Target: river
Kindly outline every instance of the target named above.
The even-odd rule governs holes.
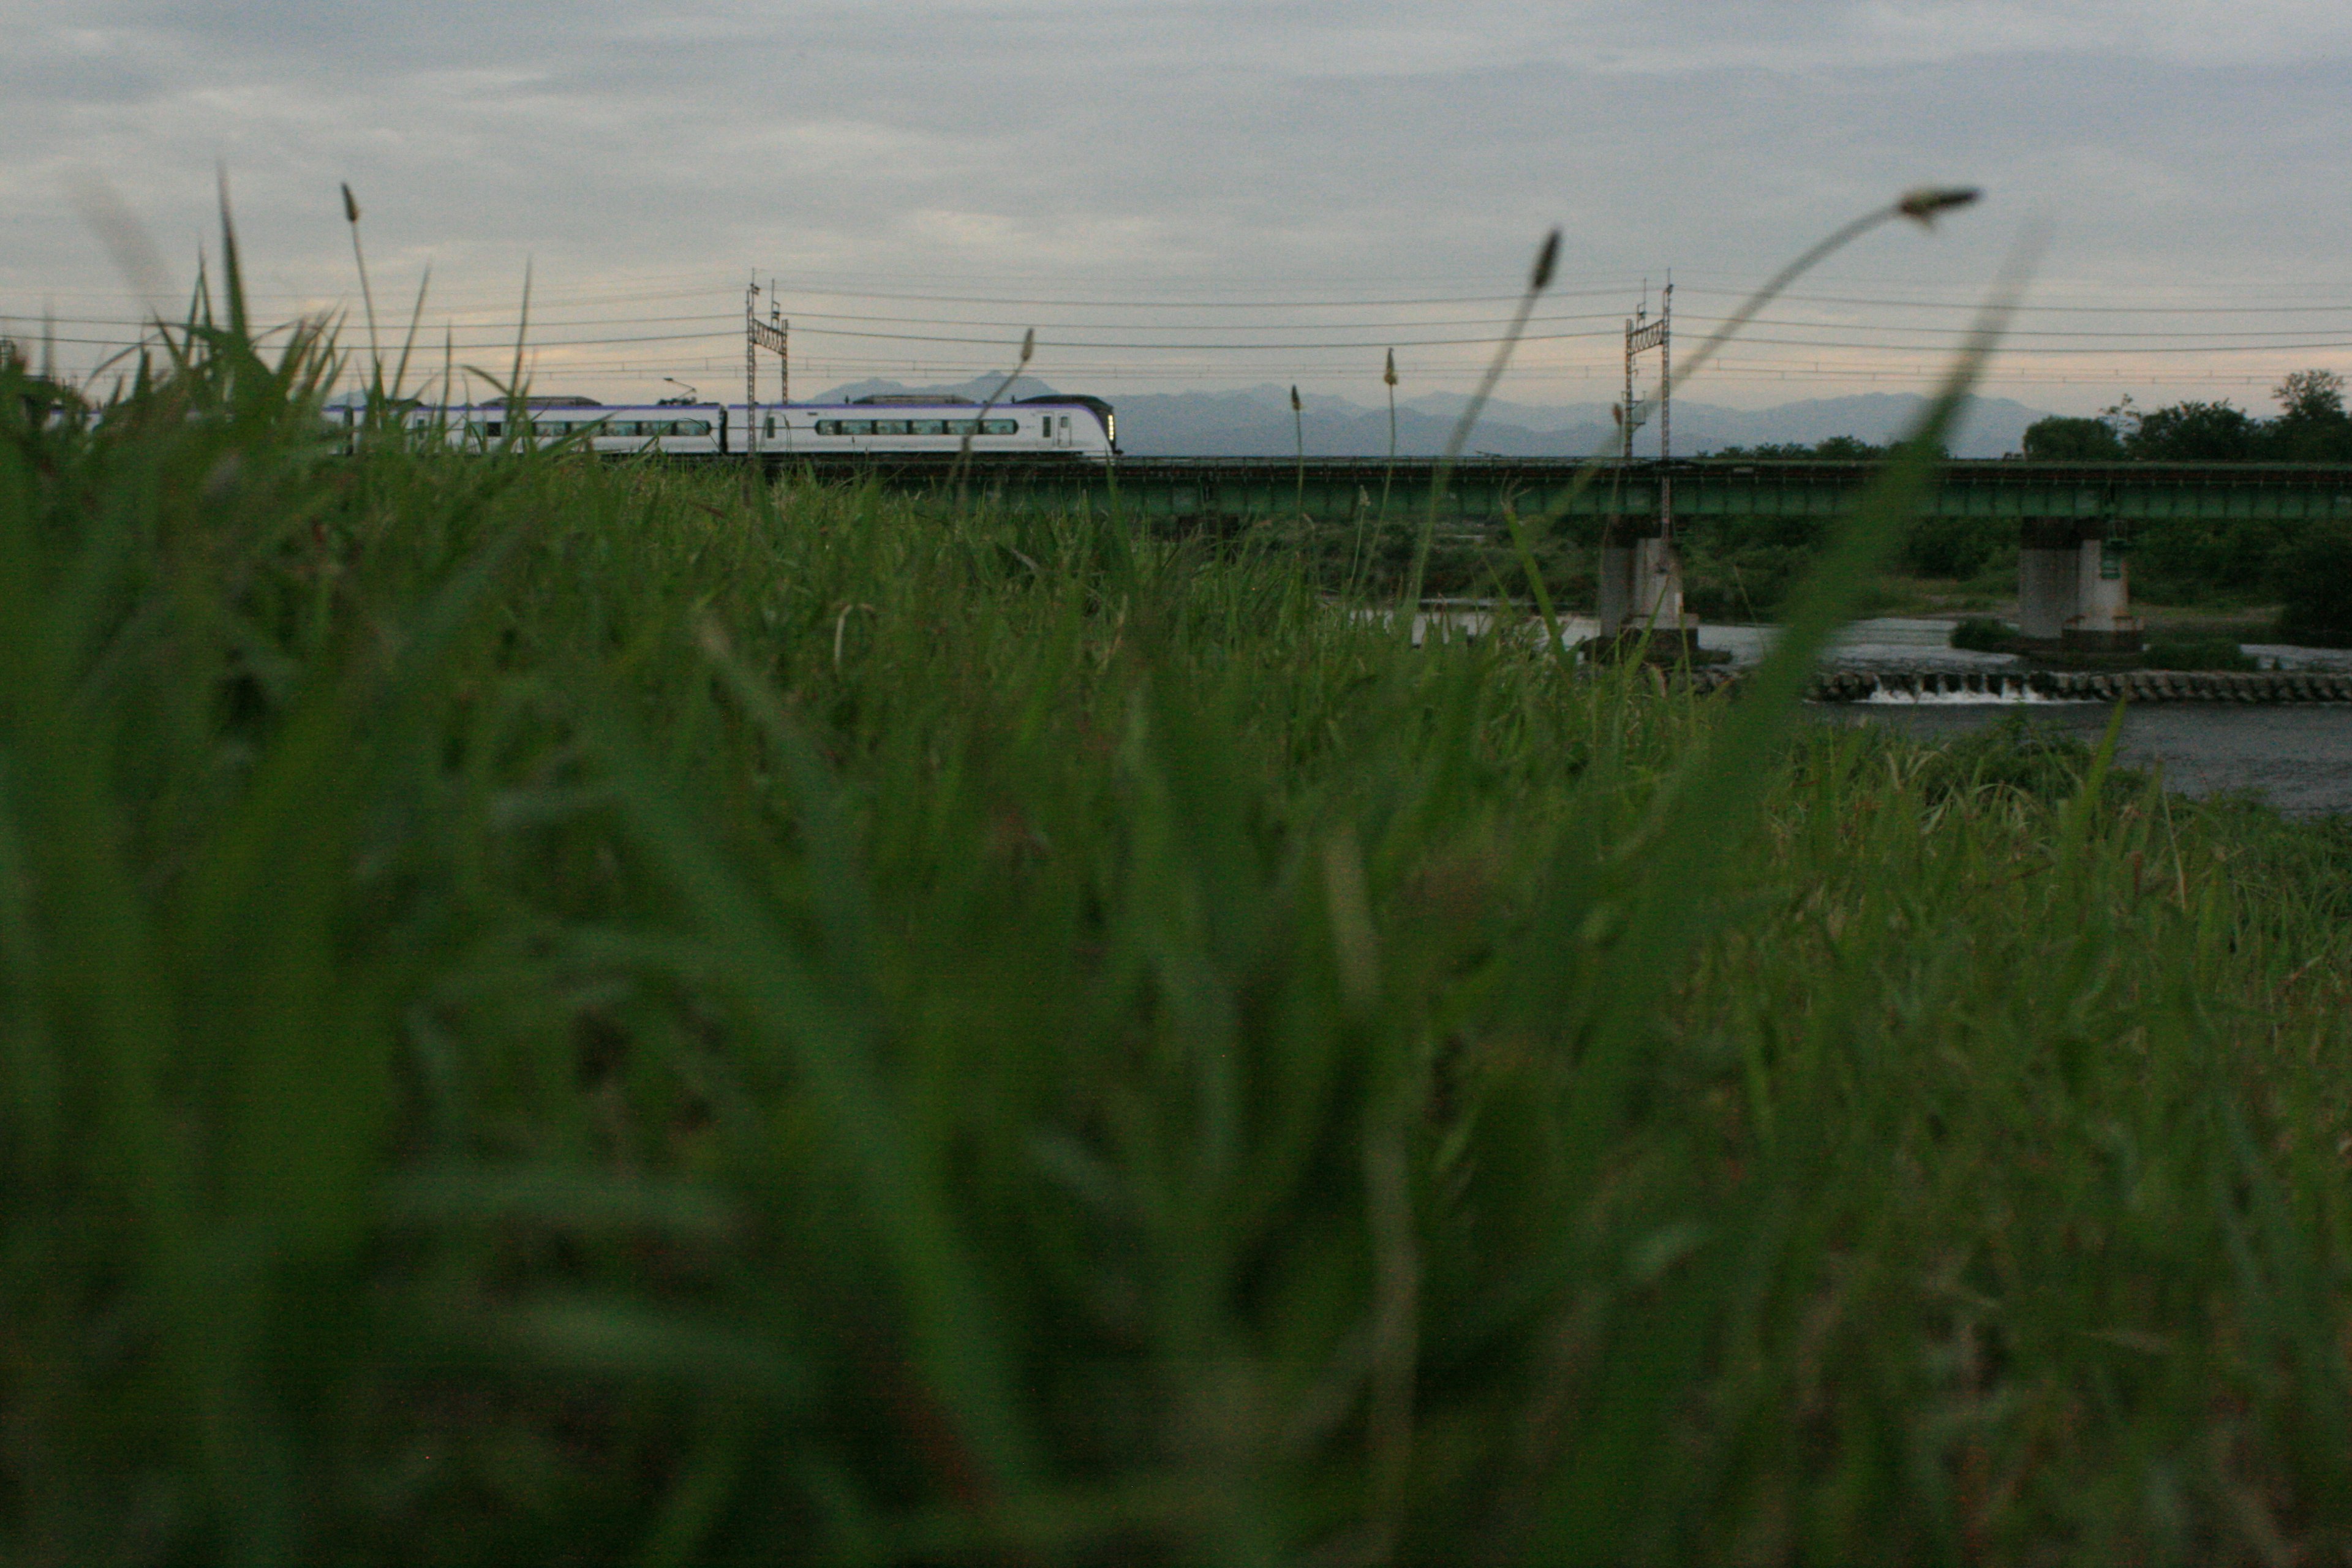
[[[2194,797],[2232,792],[2254,792],[2287,816],[2352,814],[2352,705],[2331,703],[2251,706],[2194,701],[2127,705],[2117,757],[2124,765],[2158,770],[2167,787]],[[1891,697],[1850,703],[1812,705],[1824,722],[1880,723],[1925,738],[1949,736],[1997,724],[2018,713],[2096,743],[2113,713],[2107,703],[1948,693],[1912,700]],[[2011,657],[1950,648],[1951,620],[1877,617],[1854,623],[1842,634],[1823,662],[1830,668],[1882,671],[2016,669],[2020,663]],[[1769,650],[1777,627],[1706,624],[1700,630],[1701,647],[1727,653],[1734,666],[1753,663]],[[2275,645],[2244,645],[2264,668],[2352,671],[2352,651]],[[1484,605],[1465,602],[1425,611],[1416,617],[1415,642],[1434,624],[1477,637],[1493,624]],[[1599,629],[1589,616],[1570,616],[1561,621],[1563,641],[1572,646]]]
[[[2352,812],[2352,706],[2324,704],[2249,707],[2208,703],[2127,704],[2117,758],[2125,765],[2159,769],[2166,787],[2195,797],[2234,790],[2257,792],[2285,816],[2307,816]],[[2022,710],[2033,724],[2049,726],[2097,743],[2114,710],[2103,702],[1864,703],[1814,705],[1826,721],[1880,724],[1923,738],[1946,737],[1996,724]]]
[[[2285,816],[2307,816],[2352,812],[2352,706],[2325,703],[2266,706],[2183,702],[2126,705],[2117,759],[2124,764],[2158,770],[2167,787],[2192,796],[2240,791],[2260,794]],[[2096,743],[2114,711],[2105,702],[2025,701],[1941,697],[1914,701],[1893,700],[1815,706],[1831,721],[1880,723],[1923,738],[1954,735],[1996,724],[2017,713]],[[1843,668],[2015,668],[2010,658],[1949,649],[1949,622],[1889,619],[1860,622],[1848,630],[1828,662]],[[2245,650],[2268,668],[2352,670],[2352,650],[2248,644]],[[1738,660],[1756,658],[1770,639],[1766,629],[1727,626],[1702,630],[1702,646],[1723,647]]]

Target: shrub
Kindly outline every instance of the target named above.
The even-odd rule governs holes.
[[[2150,641],[2141,661],[2146,668],[2179,671],[2253,671],[2259,668],[2257,660],[2244,653],[2241,645],[2227,637],[2179,638]]]
[[[2032,461],[2120,461],[2126,457],[2123,443],[2111,425],[2105,419],[2053,416],[2035,422],[2023,434],[2023,456]]]
[[[1951,632],[1949,646],[1957,649],[1988,652],[2002,652],[2018,635],[2016,628],[1996,618],[1970,617],[1960,622]]]
[[[2338,521],[2315,525],[2278,552],[2276,583],[2283,608],[2279,610],[2279,635],[2292,642],[2310,642],[2326,647],[2352,647],[2352,525]]]
[[[2278,633],[2288,641],[2326,646],[2352,646],[2352,523],[2336,521],[2314,525],[2278,553],[2276,584],[2282,602]]]
[[[2017,527],[2012,520],[1941,516],[1931,513],[1916,519],[1906,528],[1901,560],[1902,565],[1923,577],[1965,580],[1978,575],[2016,543]]]

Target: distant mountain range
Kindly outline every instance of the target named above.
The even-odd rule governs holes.
[[[1133,456],[1289,456],[1297,449],[1287,387],[1269,384],[1231,392],[1127,395],[1115,398],[1119,447]],[[1749,411],[1677,398],[1672,412],[1676,455],[1700,456],[1718,447],[1793,442],[1810,444],[1843,435],[1881,444],[1899,435],[1924,410],[1926,398],[1906,393],[1797,401]],[[1490,400],[1470,440],[1468,450],[1503,456],[1586,457],[1613,437],[1606,404],[1547,405]],[[1380,457],[1390,451],[1386,406],[1366,406],[1335,395],[1308,394],[1302,396],[1305,452],[1311,457]],[[1950,447],[1958,458],[1996,458],[2021,450],[2023,430],[2046,414],[2006,398],[1971,399]],[[1467,399],[1460,394],[1430,394],[1398,401],[1395,447],[1401,456],[1433,456],[1442,451]],[[939,394],[985,399],[1003,379],[990,375],[961,384],[912,386],[887,380],[868,380],[834,388],[817,402],[880,394]],[[1023,376],[1005,395],[1008,400],[1055,391],[1043,381]],[[1656,450],[1654,431],[1643,430],[1636,452]]]

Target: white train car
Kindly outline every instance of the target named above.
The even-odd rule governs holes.
[[[1114,411],[1101,399],[1074,395],[1046,395],[982,408],[970,400],[878,395],[837,405],[788,405],[759,410],[757,437],[760,451],[796,457],[956,457],[969,439],[973,455],[1108,460],[1117,454]]]
[[[469,450],[488,450],[511,444],[541,447],[567,441],[608,456],[644,453],[695,457],[758,455],[774,459],[954,459],[969,446],[973,456],[1107,462],[1117,454],[1114,411],[1101,399],[1078,395],[1049,395],[984,407],[968,400],[881,395],[840,404],[755,405],[676,402],[644,405],[606,405],[576,396],[531,398],[519,410],[510,403],[409,408],[403,417],[412,430],[444,433],[450,444]],[[362,418],[357,407],[329,410],[334,423],[350,429]]]

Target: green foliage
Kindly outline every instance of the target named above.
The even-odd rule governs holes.
[[[2342,378],[2331,371],[2307,370],[2289,374],[2273,392],[2282,412],[2273,419],[2261,420],[2226,402],[2189,401],[2148,411],[2137,410],[2128,397],[2108,411],[2105,422],[2124,426],[2121,455],[2135,459],[2168,461],[2236,461],[2352,462],[2352,416],[2344,409]]]
[[[2142,414],[2122,439],[2126,456],[2138,460],[2216,462],[2247,460],[2258,456],[2259,421],[2225,400],[2215,404],[2190,400]]]
[[[2035,422],[2023,432],[2022,446],[2024,458],[2036,462],[2116,461],[2125,458],[2126,450],[2113,426],[2105,419],[2050,416]]]
[[[2176,637],[2151,639],[2139,661],[2147,668],[2186,671],[2252,671],[2259,668],[2257,660],[2244,652],[2241,644],[2227,637]]]
[[[1708,456],[1722,458],[1743,458],[1756,460],[1820,460],[1861,461],[1884,458],[1895,449],[1895,445],[1875,445],[1851,435],[1840,435],[1811,444],[1799,442],[1764,443],[1754,446],[1730,446],[1714,449]]]
[[[1958,649],[1988,652],[2003,652],[2018,635],[2016,627],[1999,619],[1985,617],[1973,617],[1961,620],[1950,633],[1949,647]]]
[[[2262,603],[2275,590],[2277,556],[2301,536],[2306,525],[2289,521],[2179,516],[2134,521],[2128,545],[2134,595],[2162,604],[2231,605]]]
[[[2340,521],[2311,526],[2278,553],[2274,583],[2283,605],[2279,635],[2292,641],[2335,646],[2352,646],[2352,525]]]
[[[2095,750],[2072,733],[2037,724],[2030,715],[2011,712],[1998,724],[1960,736],[1917,760],[1915,785],[1928,800],[1980,801],[1987,796],[2009,797],[2046,806],[2062,806],[2082,791],[2096,760]],[[2103,774],[2100,786],[2110,805],[2125,805],[2145,790],[2145,779],[2109,767]]]
[[[2291,373],[2274,392],[2282,412],[2267,427],[2264,455],[2277,461],[2352,462],[2352,417],[2343,405],[2343,377],[2332,372],[2313,370]]]
[[[2012,573],[2018,546],[2017,530],[2013,521],[1930,513],[1913,519],[1906,528],[1900,563],[1906,571],[1922,577],[1966,581],[1993,573]]]
[[[2315,423],[2345,417],[2344,380],[2340,374],[2326,370],[2306,370],[2289,373],[2273,392],[2282,409],[2280,418],[2286,422]]]
[[[1898,458],[1795,595],[1781,651],[1737,702],[1657,692],[1639,668],[1585,679],[1519,636],[1406,650],[1270,540],[1227,551],[1133,537],[1118,516],[1050,516],[552,454],[415,451],[386,428],[338,455],[318,433],[327,348],[308,332],[260,353],[235,318],[178,335],[173,363],[99,422],[26,418],[23,383],[0,385],[0,1558],[25,1563],[1740,1562],[2318,1557],[2352,1531],[2341,1059],[2352,1044],[2352,839],[2235,805],[2195,809],[2039,736],[1926,747],[1801,723],[1801,684],[1927,484],[1935,435]]]

